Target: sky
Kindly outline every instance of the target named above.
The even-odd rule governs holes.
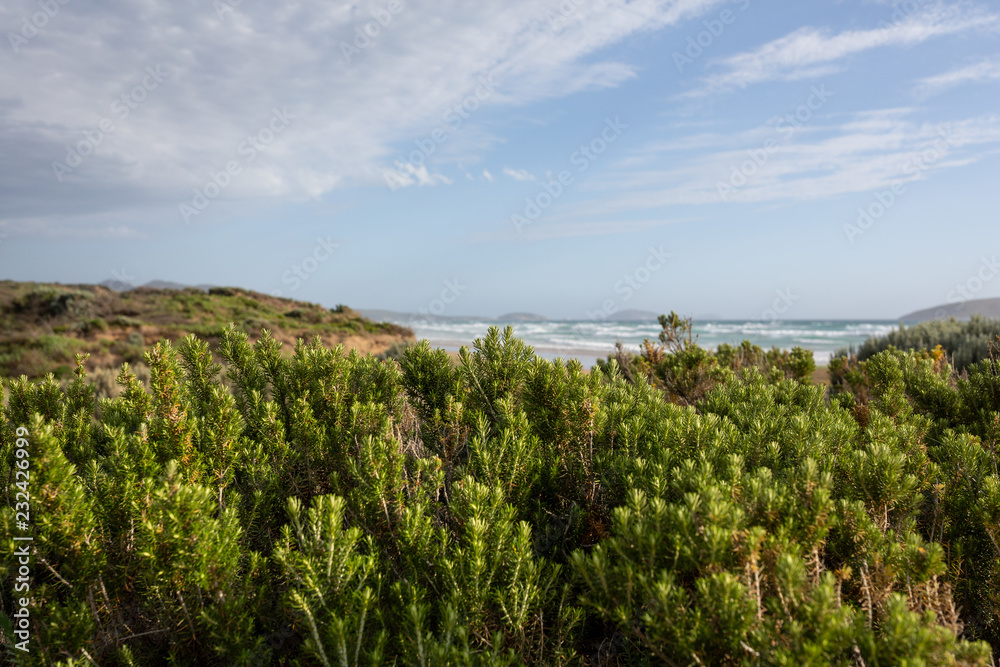
[[[8,0],[0,8],[0,279],[71,283],[174,281],[186,284],[231,285],[326,305],[494,317],[514,310],[567,319],[597,319],[624,309],[677,312],[702,318],[889,319],[936,304],[1000,296],[1000,208],[1000,4],[982,1],[574,0],[300,2]]]

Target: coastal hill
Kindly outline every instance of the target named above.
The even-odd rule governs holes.
[[[961,303],[945,304],[913,312],[903,316],[899,319],[906,322],[913,322],[952,317],[959,319],[967,319],[976,314],[993,319],[1000,319],[1000,298],[968,300]]]
[[[364,353],[383,353],[395,344],[413,340],[412,330],[395,324],[373,322],[345,305],[330,309],[317,305],[232,287],[160,288],[146,286],[119,291],[103,285],[78,285],[0,281],[0,377],[39,377],[51,371],[61,378],[72,373],[75,353],[89,353],[88,369],[115,367],[124,361],[141,363],[143,350],[164,337],[174,342],[193,332],[214,345],[229,322],[246,331],[253,342],[264,327],[290,352],[298,338],[309,340],[318,335],[326,346],[341,344]]]

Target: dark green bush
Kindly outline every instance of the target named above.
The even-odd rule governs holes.
[[[508,331],[492,330],[454,365],[448,354],[423,343],[405,349],[397,362],[300,341],[290,357],[266,331],[253,346],[240,328],[226,329],[215,353],[193,335],[175,347],[163,341],[145,353],[148,389],[125,364],[117,379],[121,393],[99,399],[80,362],[73,382],[9,380],[0,428],[0,477],[3,488],[0,628],[10,628],[15,574],[15,428],[29,429],[33,537],[31,653],[15,651],[8,632],[2,632],[5,653],[24,664],[166,665],[779,664],[989,664],[1000,639],[1000,439],[1000,361],[981,361],[958,378],[942,354],[887,351],[870,359],[831,393],[809,382],[811,356],[740,346],[707,353],[690,340],[684,319],[669,316],[661,340],[636,358],[611,359],[587,375],[578,362],[545,361]]]
[[[990,356],[990,345],[995,343],[1000,335],[1000,321],[974,315],[968,320],[960,321],[952,317],[945,320],[930,320],[907,328],[901,323],[899,329],[881,337],[870,338],[856,349],[839,350],[834,356],[845,358],[852,355],[863,361],[890,347],[901,350],[930,350],[939,345],[945,352],[951,364],[960,371]]]
[[[52,318],[66,315],[76,318],[85,318],[90,316],[93,305],[94,297],[93,293],[86,291],[44,286],[40,286],[33,289],[23,296],[15,300],[12,305],[14,312],[25,314],[36,314],[46,318]]]

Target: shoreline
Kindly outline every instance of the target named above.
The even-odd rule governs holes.
[[[463,344],[471,347],[473,340],[485,336],[490,327],[512,326],[516,336],[532,347],[537,355],[550,359],[561,358],[578,358],[586,368],[613,353],[616,341],[621,341],[629,352],[637,354],[644,339],[656,340],[661,330],[657,323],[641,322],[552,321],[548,322],[482,322],[443,323],[439,322],[407,323],[412,329],[417,340],[427,339],[432,346],[456,352]],[[718,320],[694,323],[694,342],[707,349],[716,350],[720,344],[739,346],[744,339],[766,350],[776,347],[784,351],[799,347],[810,350],[817,366],[825,366],[838,350],[860,345],[869,338],[883,335],[897,328],[897,324],[886,321],[727,321]]]

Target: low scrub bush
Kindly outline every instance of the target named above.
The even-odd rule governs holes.
[[[989,319],[974,314],[969,320],[961,321],[952,317],[945,320],[932,320],[920,323],[908,328],[901,324],[899,329],[884,336],[870,338],[858,347],[856,351],[850,348],[839,351],[833,356],[843,358],[854,356],[861,362],[881,352],[891,348],[902,350],[931,350],[938,346],[946,353],[951,364],[960,371],[990,356],[990,347],[1000,335],[1000,320]]]
[[[610,373],[610,361],[614,361],[627,380],[634,383],[639,376],[666,392],[667,400],[683,405],[695,405],[714,387],[746,368],[757,368],[772,377],[792,378],[804,382],[810,382],[815,364],[811,351],[796,347],[789,351],[776,348],[767,351],[745,340],[738,347],[723,343],[713,352],[697,345],[693,335],[693,324],[691,318],[682,318],[673,311],[668,315],[661,315],[658,320],[662,330],[658,336],[658,342],[644,341],[639,355],[630,355],[618,344],[615,354],[597,362],[598,368]]]
[[[0,635],[8,658],[27,665],[218,665],[921,664],[989,665],[1000,640],[1000,360],[986,358],[957,376],[943,354],[885,351],[869,359],[851,382],[827,390],[810,383],[811,357],[744,346],[708,352],[691,340],[689,322],[672,315],[661,318],[663,334],[637,357],[611,358],[588,375],[578,362],[544,361],[508,330],[494,330],[453,359],[423,342],[384,360],[301,340],[290,357],[267,332],[253,345],[241,327],[227,328],[216,350],[194,336],[145,351],[148,386],[125,364],[117,375],[117,396],[86,375],[81,357],[73,382],[9,380],[0,424],[1,536]],[[30,653],[14,648],[16,517],[18,427],[27,428],[32,535]]]
[[[87,291],[45,286],[38,286],[12,302],[13,311],[22,314],[33,314],[46,318],[52,318],[64,315],[80,318],[89,316],[93,307],[94,295]]]

